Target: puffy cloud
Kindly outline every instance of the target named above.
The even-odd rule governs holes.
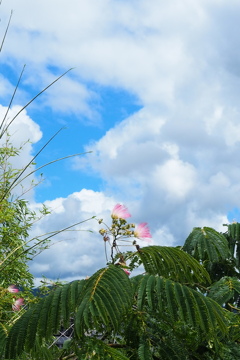
[[[156,190],[160,187],[162,189],[167,192],[169,197],[178,198],[186,198],[187,194],[195,187],[196,181],[196,172],[193,166],[191,165],[175,159],[171,159],[162,165],[156,166],[151,183],[156,185],[154,186]]]
[[[24,149],[27,155],[32,149],[32,145],[40,140],[42,136],[42,133],[39,125],[32,120],[27,114],[26,110],[22,111],[22,107],[18,105],[14,106],[10,109],[1,105],[0,106],[0,116],[2,120],[6,117],[5,121],[3,123],[2,130],[8,126],[8,133],[10,134],[12,143],[17,147],[22,146],[24,142],[29,140],[29,142]],[[18,161],[24,160],[25,156],[21,158],[19,157]],[[6,137],[3,138],[6,139]]]
[[[226,55],[220,58],[227,44],[223,41],[219,43],[218,32],[226,38],[218,24],[225,11],[231,7],[226,4],[215,4],[211,6],[208,2],[197,1],[193,3],[186,0],[180,3],[174,0],[160,4],[153,1],[134,1],[130,2],[109,0],[99,2],[95,0],[87,2],[81,1],[72,1],[71,6],[63,1],[54,1],[50,3],[46,1],[36,2],[33,7],[25,0],[20,3],[10,0],[7,4],[2,4],[2,13],[5,18],[11,7],[15,10],[8,39],[5,45],[4,58],[11,63],[10,57],[14,57],[14,62],[25,63],[36,72],[43,74],[54,65],[54,69],[75,67],[74,72],[82,78],[103,84],[121,87],[136,94],[144,104],[163,103],[172,106],[180,94],[187,93],[191,96],[192,86],[197,93],[203,71],[206,75],[217,78],[220,68],[228,66],[225,61]],[[77,85],[72,82],[65,90],[65,94],[69,98],[69,93],[75,94]],[[228,27],[228,39],[232,39],[236,48],[239,41],[232,33],[232,27]],[[217,60],[218,66],[209,73],[208,63]],[[83,101],[89,100],[83,90]],[[35,80],[36,84],[40,77],[36,76]],[[228,17],[233,16],[229,10]]]
[[[239,69],[240,29],[239,18],[240,6],[238,2],[190,0],[161,2],[150,0],[117,1],[113,0],[71,1],[71,5],[63,1],[42,1],[36,2],[8,0],[2,7],[2,18],[12,6],[16,10],[2,59],[10,66],[27,62],[30,70],[26,75],[25,85],[38,88],[56,73],[73,66],[77,68],[59,86],[52,89],[48,95],[43,97],[42,104],[62,113],[86,114],[92,123],[98,110],[90,106],[96,97],[93,84],[123,89],[135,95],[142,106],[141,110],[108,130],[103,137],[86,145],[86,150],[93,150],[91,156],[73,161],[74,170],[85,170],[103,179],[105,186],[100,193],[86,190],[46,203],[53,207],[53,214],[42,221],[34,231],[48,232],[95,215],[105,216],[116,202],[124,201],[136,218],[137,222],[149,221],[155,243],[170,245],[182,243],[192,227],[206,225],[221,229],[221,224],[227,222],[227,213],[232,208],[238,208],[240,192],[239,183],[240,172],[238,160],[240,147],[239,108],[240,86]],[[102,244],[91,232],[68,232],[68,240],[61,234],[55,238],[59,243],[36,259],[32,267],[37,275],[43,270],[55,277],[64,277],[68,279],[84,276],[104,262]],[[27,119],[29,132],[39,137],[40,131]],[[0,90],[1,94],[12,85],[2,79]],[[90,227],[97,232],[97,223],[93,221]]]
[[[154,233],[173,244],[173,238],[176,243],[182,243],[193,227],[206,225],[222,229],[221,224],[227,222],[227,212],[238,205],[240,192],[238,159],[236,152],[240,145],[237,140],[229,144],[227,131],[236,117],[226,122],[225,131],[217,128],[213,131],[215,121],[219,121],[223,127],[225,119],[233,113],[225,108],[225,115],[217,108],[213,115],[212,122],[208,123],[205,118],[195,117],[182,121],[183,113],[179,114],[181,121],[169,113],[165,117],[155,116],[154,110],[145,108],[127,119],[110,130],[98,141],[87,146],[87,150],[91,147],[93,153],[84,160],[80,159],[75,160],[74,166],[81,169],[85,167],[98,173],[106,181],[108,193],[120,194],[124,202],[128,201],[133,207],[138,219],[144,219],[149,222]],[[156,238],[157,243],[163,240]]]
[[[106,224],[111,225],[111,212],[116,202],[113,196],[110,197],[101,192],[95,192],[91,190],[84,189],[70,195],[66,198],[59,198],[52,201],[46,201],[46,206],[51,209],[51,213],[36,223],[30,236],[44,238],[43,234],[49,235],[54,231],[63,229],[77,223],[77,225],[62,232],[57,233],[52,239],[51,245],[49,249],[45,250],[30,263],[30,268],[36,277],[38,284],[42,274],[43,275],[55,280],[59,278],[70,281],[75,279],[79,279],[91,274],[106,265],[106,261],[103,238],[99,233],[100,228],[106,227],[104,224],[100,225],[97,220],[103,219]],[[107,251],[109,255],[109,249]]]

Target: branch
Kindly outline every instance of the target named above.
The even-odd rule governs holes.
[[[62,356],[60,359],[65,360],[74,359],[72,360],[76,360],[79,358],[75,356],[77,355],[74,353],[71,354],[66,356],[62,358]]]
[[[117,344],[113,343],[111,344],[106,344],[110,347],[115,348],[125,348],[128,346],[123,344]]]

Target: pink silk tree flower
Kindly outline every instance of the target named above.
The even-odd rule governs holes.
[[[13,311],[20,311],[22,305],[23,307],[24,303],[24,299],[22,298],[20,298],[16,300],[12,306]]]
[[[151,240],[150,238],[152,237],[149,229],[147,223],[142,223],[138,224],[134,232],[134,235],[135,237],[148,242],[151,242]]]
[[[14,285],[10,285],[7,289],[10,293],[15,293],[19,292],[18,288]]]
[[[128,210],[124,205],[116,204],[113,209],[112,211],[112,215],[111,215],[113,219],[122,218],[120,219],[125,219],[129,217],[131,217],[131,215],[128,211]]]
[[[126,269],[123,269],[123,270],[128,276],[132,273]]]

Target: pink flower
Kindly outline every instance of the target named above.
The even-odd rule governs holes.
[[[14,285],[10,285],[7,289],[10,293],[15,293],[19,292],[18,288]]]
[[[20,298],[16,300],[12,306],[13,311],[19,311],[24,304],[24,299],[22,298]]]
[[[128,210],[124,205],[116,204],[113,209],[112,211],[112,215],[111,215],[113,219],[122,218],[120,219],[125,219],[129,217],[131,217],[131,215],[128,211]]]
[[[136,228],[134,232],[134,236],[137,238],[144,240],[148,242],[151,242],[151,240],[150,238],[152,237],[149,229],[147,223],[140,223]]]
[[[126,269],[123,269],[123,270],[128,276],[132,273]]]

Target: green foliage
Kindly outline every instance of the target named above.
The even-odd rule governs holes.
[[[223,305],[229,303],[227,302],[231,302],[232,304],[236,302],[240,294],[240,284],[239,279],[232,277],[223,277],[218,281],[213,284],[210,288],[210,293],[209,291],[208,296],[215,300],[218,303],[223,306]]]
[[[0,283],[2,287],[6,287],[11,284],[18,284],[19,286],[31,288],[33,285],[33,276],[30,274],[28,266],[28,261],[31,255],[25,252],[27,248],[26,242],[28,235],[28,231],[33,221],[34,213],[28,211],[27,203],[25,201],[17,199],[16,201],[12,202],[4,199],[0,204],[1,208],[0,219],[0,239],[1,243],[0,250]]]
[[[23,349],[30,350],[38,343],[43,344],[44,340],[52,339],[53,334],[57,332],[62,321],[65,326],[69,324],[71,312],[75,309],[78,297],[84,281],[76,281],[62,287],[58,287],[47,296],[42,299],[39,303],[32,305],[26,313],[24,313],[11,329],[8,337],[7,346],[7,356],[13,357],[22,353]],[[37,330],[39,335],[37,342],[36,339]]]
[[[192,257],[180,249],[171,247],[161,246],[148,246],[150,247],[141,248],[137,253],[141,260],[143,264],[146,271],[150,274],[157,274],[170,279],[184,283],[191,283],[189,284],[200,283],[205,284],[210,282],[210,278],[208,273],[201,264]]]
[[[131,305],[133,296],[131,284],[128,277],[122,269],[110,265],[108,268],[102,269],[95,273],[89,280],[76,281],[58,288],[29,309],[17,322],[10,331],[6,347],[6,357],[12,358],[22,353],[23,349],[30,350],[35,344],[37,334],[39,339],[43,339],[47,340],[51,339],[53,334],[57,332],[61,324],[65,326],[69,325],[70,316],[75,317],[75,335],[82,338],[87,330],[95,329],[99,332],[113,331],[116,332],[121,324],[123,318]]]
[[[119,328],[119,326],[123,317],[129,308],[132,302],[132,291],[131,284],[128,277],[123,270],[111,265],[107,268],[101,269],[96,273],[87,281],[79,300],[80,305],[77,311],[76,316],[75,330],[79,337],[83,335],[89,328],[101,331],[103,326],[112,329],[115,333]]]
[[[88,337],[84,343],[83,346],[75,348],[77,357],[80,359],[85,360],[91,359],[98,360],[129,360],[129,358],[120,350],[113,347],[115,345],[110,346],[106,344],[102,341],[95,338]]]
[[[138,350],[139,360],[151,360],[153,359],[152,356],[149,344],[148,344],[145,339],[145,341],[142,343],[141,343]]]
[[[181,321],[188,324],[193,327],[196,331],[200,331],[207,335],[211,334],[212,335],[217,334],[217,328],[225,334],[227,331],[227,322],[224,317],[224,310],[209,298],[205,297],[200,293],[186,286],[168,279],[165,279],[157,275],[149,275],[143,276],[139,283],[137,298],[137,303],[138,309],[142,311],[147,307],[148,311],[161,314],[160,316],[173,323]]]
[[[235,257],[236,261],[236,266],[239,267],[240,263],[240,224],[236,222],[226,226],[228,226],[228,228],[227,232],[225,235],[228,241],[231,254],[232,257]]]
[[[215,263],[226,259],[230,254],[228,243],[225,237],[212,228],[206,227],[201,228],[199,227],[195,227],[188,237],[185,242],[183,249],[185,251],[191,255],[196,259],[201,262],[208,261]]]
[[[229,342],[229,343],[224,344],[221,349],[220,352],[221,359],[228,360],[239,360],[240,358],[240,348],[239,344],[235,343],[233,343]]]
[[[171,248],[166,251],[165,247],[150,246],[137,251],[145,267],[151,271],[144,275],[139,275],[130,279],[118,265],[111,265],[98,271],[87,280],[76,281],[56,289],[37,304],[31,306],[27,312],[21,316],[11,329],[7,338],[5,359],[15,359],[26,351],[30,353],[37,344],[43,344],[52,340],[52,335],[57,332],[61,325],[69,326],[70,318],[74,319],[74,335],[71,341],[65,345],[63,350],[66,355],[76,354],[79,358],[106,359],[155,359],[160,358],[169,359],[211,359],[214,353],[219,355],[218,359],[223,359],[221,354],[226,353],[225,343],[232,344],[234,351],[238,351],[237,341],[238,337],[239,322],[234,314],[224,309],[210,297],[218,293],[213,285],[210,296],[206,296],[192,287],[193,280],[206,282],[207,278],[205,269],[186,253],[179,249]],[[184,265],[185,276],[176,272],[179,267]],[[237,291],[239,286],[235,278],[234,285]],[[175,263],[174,267],[170,261],[171,255]],[[159,258],[164,259],[165,269]]]
[[[0,323],[0,359],[3,354],[4,348],[5,348],[5,344],[7,336],[7,330],[5,326],[3,325],[5,324]]]
[[[236,239],[231,237],[227,233],[225,234],[219,233],[215,230],[207,227],[201,228],[194,228],[193,230],[186,240],[182,249],[191,255],[202,264],[209,274],[212,282],[218,281],[225,276],[238,276],[238,272],[236,268],[235,247],[236,243]],[[229,225],[231,229],[232,225]],[[231,230],[231,235],[233,232]]]
[[[223,234],[225,237],[227,241],[231,256],[231,260],[232,260],[230,269],[232,277],[235,270],[236,272],[237,277],[239,275],[240,265],[240,223],[233,223],[229,225],[224,225],[227,226],[227,232]]]

